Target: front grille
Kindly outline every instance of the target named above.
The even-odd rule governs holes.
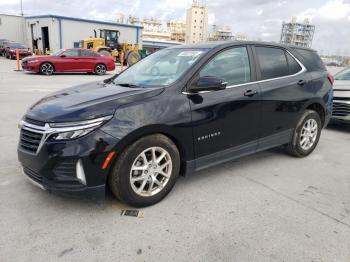
[[[335,116],[345,116],[350,115],[350,104],[338,102],[333,102],[333,110],[332,115]]]
[[[21,130],[20,137],[20,144],[21,148],[32,153],[36,153],[37,151],[43,136],[43,134],[41,133],[31,131],[22,128]]]
[[[24,167],[23,166],[23,170],[26,175],[35,181],[41,184],[43,181],[43,177],[38,174],[32,170],[28,168]]]

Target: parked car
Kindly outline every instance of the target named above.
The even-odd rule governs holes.
[[[0,54],[1,56],[5,56],[5,45],[9,43],[10,41],[6,39],[0,39]]]
[[[24,59],[23,58],[22,64],[22,68],[27,71],[29,71],[50,75],[57,72],[87,72],[94,73],[100,75],[104,75],[108,71],[113,71],[115,68],[115,63],[113,57],[109,56],[104,56],[96,52],[90,50],[75,48],[73,49],[63,49],[56,52],[48,56],[36,56]]]
[[[350,124],[350,68],[347,68],[335,75],[334,89],[333,108],[332,119],[338,121],[338,122],[342,122]]]
[[[28,56],[32,56],[32,52],[22,44],[13,42],[8,42],[10,43],[5,44],[5,57],[9,59],[15,59],[16,57],[16,51],[18,48],[19,52],[19,59],[21,59]]]
[[[256,42],[229,42],[194,45],[182,45],[161,50],[147,57],[121,73],[103,81],[84,84],[56,92],[40,100],[28,110],[22,120],[18,154],[24,173],[33,183],[47,190],[103,196],[107,184],[117,198],[133,206],[147,206],[157,203],[170,192],[179,175],[189,175],[196,171],[256,152],[283,145],[290,154],[297,157],[305,157],[313,151],[318,143],[322,129],[329,122],[332,106],[332,79],[316,52],[308,48],[292,47],[277,44]]]

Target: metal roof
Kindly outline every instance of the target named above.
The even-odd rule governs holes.
[[[124,27],[134,28],[143,29],[143,27],[138,25],[135,25],[118,23],[103,21],[87,19],[72,17],[62,16],[58,15],[46,14],[48,15],[29,16],[25,16],[26,19],[30,19],[49,18],[54,18],[64,20],[76,21],[81,22],[92,23],[96,23],[106,25],[110,25]]]

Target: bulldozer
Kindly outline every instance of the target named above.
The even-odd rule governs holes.
[[[120,35],[120,31],[116,30],[104,29],[99,29],[99,36],[97,36],[97,32],[98,31],[94,30],[94,36],[80,41],[80,48],[91,49],[101,54],[113,56],[115,58],[116,62],[120,62],[120,64],[131,66],[137,62],[141,59],[140,49],[138,44],[120,43],[119,40]]]

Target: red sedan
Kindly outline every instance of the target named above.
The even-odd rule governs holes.
[[[50,75],[56,72],[81,72],[94,73],[98,75],[104,75],[108,71],[113,71],[115,68],[115,63],[113,57],[109,56],[104,56],[100,54],[90,50],[74,48],[75,49],[64,49],[58,51],[54,53],[49,56],[35,56],[24,58],[22,61],[22,67],[25,71],[29,71]]]
[[[16,49],[20,50],[19,51],[19,59],[21,59],[25,57],[33,55],[32,54],[32,52],[27,48],[23,45],[19,43],[9,42],[4,47],[4,53],[6,58],[11,59],[15,59],[16,57]]]

